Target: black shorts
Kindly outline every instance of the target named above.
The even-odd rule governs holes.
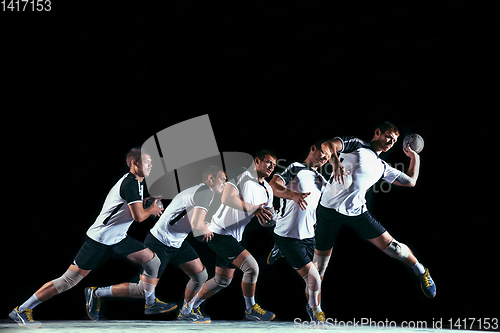
[[[127,235],[125,239],[114,245],[106,245],[98,242],[88,237],[87,238],[74,260],[73,264],[84,270],[92,270],[99,266],[103,262],[107,260],[114,253],[126,258],[128,255],[146,249],[145,245],[139,241],[132,238]]]
[[[317,220],[316,233],[316,249],[322,251],[330,250],[334,247],[337,236],[340,229],[341,225],[345,225],[355,230],[362,239],[373,239],[383,234],[386,230],[368,211],[356,216],[348,216],[338,213],[335,209],[326,208],[319,204],[316,211]]]
[[[315,239],[311,238],[303,239],[303,240],[292,238],[282,237],[274,233],[275,242],[283,255],[289,264],[296,270],[297,270],[303,267],[307,264],[312,261],[314,255]]]
[[[242,253],[245,249],[234,237],[227,235],[222,235],[214,233],[214,237],[207,243],[210,248],[217,254],[215,264],[217,267],[238,268],[231,262]]]
[[[183,242],[180,248],[169,247],[165,245],[150,233],[148,233],[144,242],[146,246],[156,253],[161,261],[161,263],[158,274],[160,278],[169,262],[171,262],[177,266],[190,261],[198,259],[199,257],[195,251],[187,241]]]

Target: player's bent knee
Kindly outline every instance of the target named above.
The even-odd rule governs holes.
[[[138,280],[140,281],[137,283],[130,283],[129,286],[129,296],[132,298],[144,298],[145,296],[144,284],[142,280]]]
[[[211,292],[216,293],[224,288],[226,288],[231,283],[232,279],[215,274],[215,276],[211,279],[206,282],[207,287]]]
[[[143,275],[145,275],[152,278],[158,278],[158,273],[161,263],[161,261],[155,253],[153,257],[150,261],[149,261],[143,265]]]
[[[242,281],[249,284],[253,284],[257,282],[259,272],[259,268],[258,264],[252,255],[250,255],[244,259],[240,267],[243,273],[243,276]]]
[[[407,245],[404,244],[397,241],[397,240],[393,239],[389,245],[383,252],[389,256],[396,259],[400,260],[404,260],[408,258],[410,256],[411,252]]]
[[[189,275],[190,279],[187,285],[188,289],[194,292],[198,292],[202,287],[205,282],[206,282],[208,278],[208,274],[206,270],[206,268],[204,268],[201,272],[191,275]]]
[[[61,293],[70,289],[79,283],[84,277],[78,273],[74,271],[70,270],[67,270],[62,276],[57,279],[53,280],[52,281],[53,284],[58,293]]]

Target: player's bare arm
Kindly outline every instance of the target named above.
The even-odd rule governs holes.
[[[334,176],[334,180],[344,185],[344,178],[343,176],[347,174],[347,170],[345,168],[341,163],[337,153],[338,152],[343,150],[343,146],[342,142],[339,138],[335,138],[322,143],[322,150],[326,152],[329,151],[331,154],[329,161],[333,168]]]
[[[205,222],[205,219],[207,211],[201,208],[193,208],[190,219],[191,226],[194,234],[203,236],[201,241],[207,242],[211,240],[213,236],[213,234],[208,228],[209,223]]]
[[[135,202],[130,204],[129,207],[130,210],[133,218],[136,222],[142,222],[147,219],[150,215],[158,216],[162,214],[163,211],[164,210],[156,205],[156,200],[154,204],[153,204],[149,207],[145,209],[142,202]]]
[[[410,159],[410,165],[406,173],[401,173],[401,175],[395,180],[393,184],[406,187],[414,187],[416,184],[418,178],[420,166],[420,156],[416,152],[411,149],[410,145],[407,146],[407,151],[403,149],[405,153]]]
[[[271,213],[264,208],[264,204],[258,205],[251,204],[246,202],[241,199],[236,188],[232,184],[225,187],[222,194],[221,200],[222,204],[238,210],[247,212],[256,216],[261,224],[267,221],[271,220]]]
[[[275,175],[269,184],[273,189],[274,195],[280,198],[292,200],[297,203],[302,210],[305,210],[307,205],[305,198],[310,195],[310,192],[302,193],[296,192],[286,188],[283,179],[277,175]]]

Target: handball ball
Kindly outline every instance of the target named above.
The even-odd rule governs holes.
[[[271,220],[264,224],[263,226],[266,227],[274,227],[276,224],[278,216],[278,214],[274,208],[269,206],[267,207],[263,207],[272,213],[272,215]]]
[[[416,153],[420,153],[423,150],[424,146],[424,139],[418,134],[413,133],[406,136],[403,141],[403,148],[406,152],[407,150],[408,143],[410,145],[411,149],[415,151]]]

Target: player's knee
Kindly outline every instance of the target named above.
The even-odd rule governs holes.
[[[145,293],[144,284],[142,280],[138,280],[140,281],[137,283],[130,283],[129,286],[129,296],[132,298],[143,298],[145,297]]]
[[[53,280],[52,281],[53,284],[58,293],[61,293],[70,289],[79,283],[79,282],[85,277],[76,272],[71,270],[67,270],[62,276],[57,279]]]
[[[211,292],[216,293],[221,290],[227,287],[231,283],[232,279],[215,274],[215,276],[211,279],[206,282],[207,287]]]
[[[244,259],[240,267],[243,273],[243,276],[242,281],[249,284],[253,284],[257,282],[259,272],[259,268],[258,264],[252,255],[250,255]]]
[[[322,256],[315,254],[314,255],[313,260],[313,264],[316,266],[319,273],[320,277],[323,277],[328,266],[329,260],[330,262],[331,255],[326,256]]]
[[[194,292],[198,292],[202,287],[205,282],[206,282],[208,278],[208,274],[206,270],[206,268],[204,268],[201,272],[191,275],[189,275],[190,279],[187,285],[188,289]]]
[[[306,290],[305,288],[306,293],[311,294],[320,290],[321,284],[321,278],[319,273],[315,265],[311,265],[311,266],[308,272],[303,278],[306,284]]]
[[[404,244],[397,241],[397,240],[393,239],[386,249],[382,251],[385,253],[389,256],[396,259],[400,260],[404,260],[408,258],[410,256],[411,252],[407,245]]]
[[[158,273],[161,263],[161,261],[155,253],[153,257],[150,261],[149,261],[143,265],[143,275],[153,278],[158,278]]]

